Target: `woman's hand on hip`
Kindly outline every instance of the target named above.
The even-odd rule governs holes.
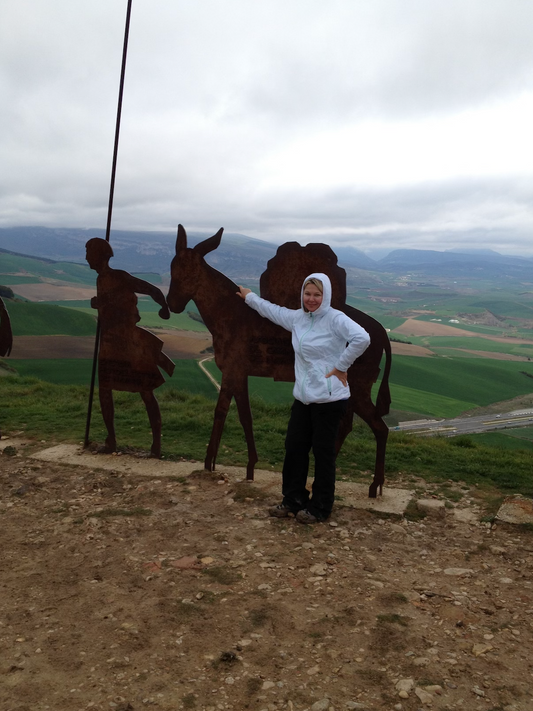
[[[347,387],[348,383],[347,372],[339,371],[338,369],[334,368],[324,377],[328,378],[332,376],[334,376],[338,378],[345,387]]]

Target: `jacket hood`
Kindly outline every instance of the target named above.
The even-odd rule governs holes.
[[[328,311],[331,305],[331,299],[332,289],[329,277],[323,273],[312,273],[305,278],[302,284],[301,293],[301,306],[304,310],[303,298],[304,284],[310,279],[315,278],[321,281],[323,285],[323,298],[320,307],[313,313],[318,316],[323,314]]]

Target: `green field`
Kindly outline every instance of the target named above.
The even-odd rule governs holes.
[[[423,345],[433,350],[444,349],[463,349],[481,351],[485,351],[489,353],[503,353],[520,356],[527,356],[533,353],[533,344],[507,343],[498,342],[483,338],[471,337],[431,336],[408,339],[412,342],[418,341],[417,345]]]
[[[75,385],[86,386],[90,384],[92,369],[92,360],[84,359],[23,359],[9,358],[4,361],[10,368],[14,368],[21,377],[35,377],[46,382],[59,385]],[[210,399],[216,399],[218,395],[213,385],[201,370],[195,360],[176,360],[173,377],[168,379],[156,392],[161,392],[168,389],[181,390],[200,395]]]
[[[457,402],[457,414],[470,407],[462,407],[466,402],[478,406],[484,406],[530,393],[533,389],[533,363],[526,362],[498,361],[478,358],[466,359],[432,358],[420,358],[396,355],[393,359],[391,374],[391,383],[395,386],[401,386],[419,394],[417,407],[409,408],[399,407],[399,402],[405,401],[407,393],[399,394],[396,400],[393,388],[393,408],[398,409],[412,409],[417,412],[429,413],[440,417],[450,416],[445,415],[433,399],[434,395],[446,398],[450,403]],[[427,396],[428,402],[424,410],[417,409]]]
[[[510,428],[503,433],[499,432],[491,432],[469,435],[473,442],[486,446],[500,448],[504,449],[533,451],[533,428]]]
[[[249,394],[250,398],[258,398],[267,403],[290,404],[293,400],[292,392],[294,384],[285,382],[277,382],[270,378],[256,377],[251,375],[248,379]],[[203,365],[220,384],[221,381],[221,372],[216,365],[214,361],[208,361]]]
[[[7,300],[7,306],[14,336],[65,335],[78,336],[95,335],[97,311],[90,307],[90,303],[85,300],[54,302],[35,302],[12,300]],[[207,332],[204,324],[191,318],[187,312],[197,312],[192,304],[188,305],[187,310],[181,314],[171,314],[170,319],[166,320],[160,318],[158,312],[160,307],[150,299],[139,299],[140,325],[149,328],[170,328],[200,332]]]
[[[445,396],[437,394],[433,392],[421,390],[414,387],[408,387],[392,383],[390,387],[392,401],[391,408],[397,410],[408,412],[417,413],[425,417],[429,416],[439,418],[451,418],[459,416],[460,414],[477,406],[477,403]]]
[[[529,394],[533,389],[533,363],[504,361],[475,358],[421,358],[406,356],[394,356],[391,378],[392,409],[433,417],[444,418],[455,417],[466,411],[516,397]],[[18,370],[21,375],[35,376],[48,382],[63,384],[82,385],[89,382],[90,362],[82,360],[42,360],[6,359],[6,363]],[[202,373],[195,360],[177,360],[175,375],[162,388],[176,388],[214,398],[216,394],[214,387]],[[292,383],[275,382],[268,378],[250,377],[249,382],[250,395],[267,403],[289,404],[292,400]],[[210,373],[220,382],[220,373],[214,361],[205,364]],[[379,381],[374,387],[374,397],[379,386]]]
[[[92,360],[84,359],[24,359],[10,358],[5,360],[6,365],[15,369],[20,376],[25,377],[35,377],[43,381],[60,385],[87,385],[90,383],[92,368]]]
[[[90,270],[87,265],[64,262],[47,262],[34,258],[0,253],[0,283],[5,284],[4,277],[21,273],[25,277],[29,276],[62,281],[74,284],[95,285],[95,273]],[[11,283],[29,283],[27,282],[19,281]]]
[[[4,274],[0,273],[0,284],[4,286],[18,285],[23,284],[30,284],[41,283],[41,279],[37,277],[27,276],[17,276],[8,274]]]
[[[82,336],[94,335],[96,323],[94,315],[86,314],[74,309],[44,304],[18,301],[8,301],[7,306],[14,336],[57,335]]]

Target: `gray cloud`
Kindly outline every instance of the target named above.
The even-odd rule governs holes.
[[[172,0],[133,0],[133,8],[113,222],[116,229],[174,230],[178,220],[192,230],[226,229],[278,242],[294,238],[370,247],[446,248],[471,242],[502,251],[530,254],[533,182],[531,172],[491,163],[487,175],[475,162],[453,174],[418,174],[412,180],[387,180],[387,156],[383,156],[383,184],[332,174],[317,164],[314,183],[268,180],[266,167],[275,155],[282,176],[284,155],[291,176],[290,149],[301,139],[318,146],[324,135],[380,123],[386,133],[388,125],[460,120],[461,112],[477,111],[482,124],[485,110],[533,96],[533,45],[530,40],[533,6],[520,0],[414,0],[356,3],[349,0],[270,0],[265,4],[238,0],[177,3]],[[126,2],[96,0],[84,5],[66,0],[4,0],[0,9],[0,162],[0,226],[28,225],[101,227],[105,225]],[[492,134],[486,154],[504,154],[506,143],[519,129],[510,123]],[[427,150],[427,138],[410,144],[408,153],[417,162]],[[380,156],[378,133],[368,151]]]

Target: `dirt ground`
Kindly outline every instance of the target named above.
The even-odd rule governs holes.
[[[95,294],[95,288],[87,287],[61,282],[50,282],[44,281],[33,284],[16,284],[12,286],[13,291],[18,295],[31,301],[78,300],[91,299]]]
[[[455,488],[461,503],[420,520],[384,517],[338,503],[330,522],[309,526],[267,517],[266,506],[280,500],[274,491],[199,470],[187,476],[140,475],[100,469],[97,454],[92,467],[42,462],[7,447],[0,457],[0,532],[3,555],[0,604],[0,708],[4,711],[138,711],[149,707],[157,711],[246,709],[299,711],[459,709],[466,711],[530,711],[533,707],[533,533],[521,529],[484,523],[476,492]]]

